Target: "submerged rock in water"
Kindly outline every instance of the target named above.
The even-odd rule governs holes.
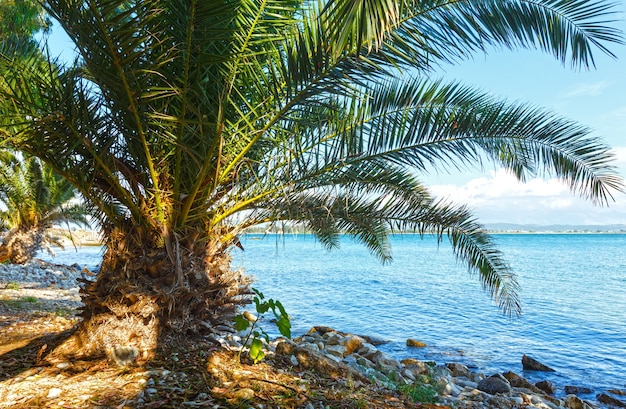
[[[568,385],[564,387],[565,393],[569,395],[572,394],[576,395],[583,394],[588,394],[593,393],[593,389],[591,388],[585,387],[581,387]]]
[[[612,397],[604,393],[601,393],[596,396],[599,402],[600,402],[613,407],[624,408],[626,408],[626,402],[620,400]]]
[[[522,363],[524,371],[525,370],[531,370],[547,372],[556,372],[551,368],[528,356],[524,354],[522,358]]]
[[[425,343],[414,339],[410,339],[409,337],[406,342],[406,346],[411,347],[415,347],[422,348],[427,346]]]

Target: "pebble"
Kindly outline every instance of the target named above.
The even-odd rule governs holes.
[[[48,399],[52,399],[56,398],[60,396],[62,391],[60,388],[51,388],[48,393],[47,396]]]

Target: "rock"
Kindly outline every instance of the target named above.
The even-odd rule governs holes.
[[[547,372],[554,372],[554,369],[551,368],[528,356],[524,354],[522,358],[522,363],[524,371],[525,370],[531,370]]]
[[[375,364],[368,359],[358,355],[357,354],[356,359],[357,364],[365,368],[374,368],[375,366]]]
[[[258,317],[249,311],[244,311],[243,315],[246,320],[252,323],[256,322],[258,319]]]
[[[321,335],[323,335],[329,332],[337,332],[336,330],[330,327],[324,326],[314,326],[307,332],[310,334],[314,333],[318,333]]]
[[[626,396],[626,390],[610,389],[609,388],[608,392],[617,395],[622,396]]]
[[[626,402],[624,402],[618,399],[612,397],[604,393],[601,393],[595,396],[598,400],[598,401],[607,405],[620,408],[626,408]]]
[[[253,390],[249,388],[243,388],[238,390],[233,393],[233,398],[240,401],[247,400],[253,400],[255,395],[254,390]]]
[[[358,335],[366,342],[374,346],[377,346],[389,343],[390,341],[380,338],[373,336]]]
[[[51,388],[48,393],[47,396],[48,399],[52,399],[56,398],[60,396],[62,391],[60,388]]]
[[[407,369],[404,369],[404,371],[402,371],[402,375],[406,378],[414,382],[416,381],[416,377],[414,373]]]
[[[443,380],[442,381],[436,384],[436,389],[441,392],[439,393],[442,395],[450,396],[454,396],[455,397],[460,395],[461,391],[461,390],[458,385],[454,384],[454,383]]]
[[[341,335],[336,332],[328,332],[323,335],[323,337],[327,345],[339,345],[343,337]]]
[[[591,409],[591,407],[580,399],[580,398],[575,395],[571,394],[570,394],[564,397],[564,404],[565,408],[572,409]]]
[[[407,366],[417,364],[422,362],[414,358],[405,358],[400,361],[403,365]]]
[[[495,374],[478,382],[477,389],[487,393],[493,395],[497,393],[507,393],[511,392],[511,386],[507,380],[503,376],[499,374]]]
[[[356,351],[360,349],[365,341],[360,336],[349,335],[344,338],[340,341],[340,345],[345,346],[345,355],[349,355]]]
[[[327,354],[342,358],[344,357],[346,353],[346,349],[344,346],[338,345],[329,345],[323,352],[327,353]]]
[[[489,396],[484,402],[489,404],[488,408],[496,408],[501,409],[510,408],[511,406],[510,400],[508,396],[504,395],[495,395],[493,396]]]
[[[478,384],[468,379],[465,379],[461,377],[460,378],[456,378],[455,383],[461,387],[463,388],[476,389]]]
[[[370,360],[371,362],[378,352],[377,348],[373,345],[365,341],[357,351],[359,355],[364,357],[369,360]]]
[[[459,363],[450,363],[446,364],[447,368],[451,371],[452,376],[457,377],[464,377],[469,378],[471,374],[471,372],[468,367]]]
[[[299,346],[291,341],[282,339],[276,346],[276,355],[284,357],[289,360],[291,355],[295,355],[299,363],[299,368],[308,369],[316,369],[332,377],[350,377],[367,383],[368,379],[360,372],[346,364],[340,362],[336,362],[337,357],[333,357],[328,355]]]
[[[452,377],[452,373],[448,367],[444,365],[438,365],[433,368],[432,369],[432,376],[435,378],[440,379],[449,379]]]
[[[515,373],[510,371],[503,373],[503,375],[509,382],[512,387],[523,388],[529,389],[534,392],[539,392],[540,390],[526,379]]]
[[[583,394],[588,394],[593,393],[593,388],[572,386],[569,385],[564,387],[565,392],[569,395],[572,394],[576,395]]]
[[[407,339],[406,344],[406,346],[411,347],[415,347],[422,348],[427,346],[426,344],[420,341],[413,339]]]
[[[551,381],[547,380],[544,380],[536,383],[535,382],[535,386],[549,394],[554,394],[555,390],[556,392],[556,388],[555,386]]]

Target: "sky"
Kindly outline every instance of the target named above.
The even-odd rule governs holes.
[[[617,59],[595,52],[596,67],[589,69],[574,69],[537,50],[494,50],[484,54],[475,54],[472,59],[440,68],[435,74],[447,80],[457,80],[510,101],[522,102],[545,108],[567,118],[575,120],[593,130],[592,135],[600,138],[611,147],[616,158],[614,164],[621,175],[626,178],[626,45],[610,45]],[[423,178],[435,196],[460,204],[467,204],[473,211],[479,221],[485,224],[495,223],[593,225],[626,224],[626,193],[614,192],[614,201],[606,207],[599,207],[571,193],[565,185],[558,180],[537,178],[528,180],[522,184],[504,170],[486,164],[484,169],[469,169],[448,173],[431,173]],[[56,25],[49,42],[52,55],[60,55],[71,60],[73,46]],[[626,32],[626,0],[619,0],[616,8],[620,13],[616,25]]]

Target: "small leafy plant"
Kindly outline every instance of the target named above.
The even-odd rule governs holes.
[[[436,386],[434,385],[433,370],[432,365],[429,369],[427,374],[420,375],[417,380],[411,384],[407,384],[399,385],[398,390],[410,398],[413,402],[428,403],[438,403],[439,397]]]
[[[398,390],[410,398],[413,402],[428,403],[434,403],[438,402],[438,396],[437,392],[434,387],[423,379],[421,379],[411,384],[405,385],[399,385]]]
[[[291,323],[289,317],[280,301],[269,299],[266,300],[263,294],[258,290],[253,288],[252,291],[256,294],[253,300],[258,315],[256,316],[248,311],[243,312],[235,317],[235,328],[239,331],[249,330],[243,345],[249,345],[249,350],[248,354],[255,364],[262,360],[265,356],[262,339],[269,343],[269,335],[259,325],[267,312],[271,310],[275,318],[275,323],[281,335],[291,339]],[[241,350],[238,357],[241,358]]]

